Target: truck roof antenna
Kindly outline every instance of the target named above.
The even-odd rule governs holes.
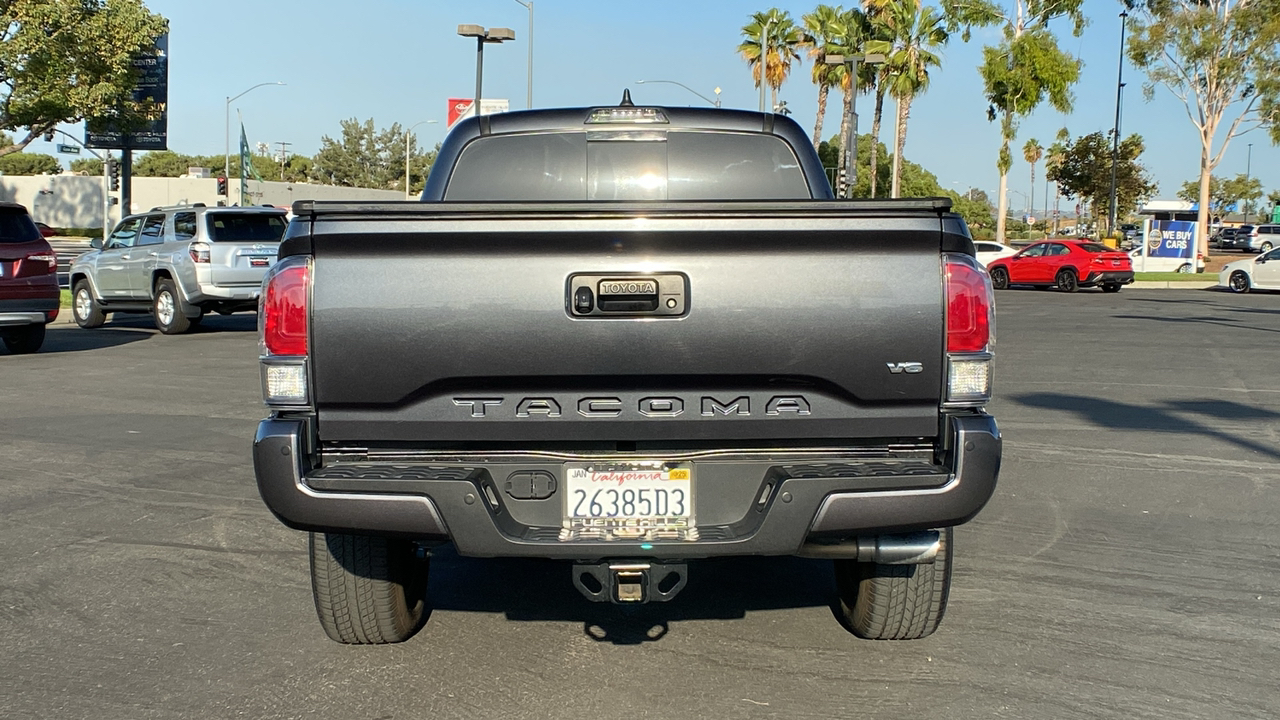
[[[624,88],[624,92],[622,100],[620,103],[619,107],[634,107],[634,104],[632,100],[628,89]]]

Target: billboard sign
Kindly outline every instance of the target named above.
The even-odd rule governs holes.
[[[85,146],[89,148],[132,150],[167,150],[168,34],[157,37],[153,47],[145,49],[132,61],[138,77],[131,101],[144,109],[145,118],[140,125],[127,132],[121,128],[110,118],[87,119]]]
[[[465,98],[449,98],[447,110],[447,127],[451,127],[459,121],[474,115],[474,104],[473,99]],[[509,99],[481,99],[481,115],[488,115],[509,112]]]
[[[1135,271],[1170,272],[1186,267],[1195,271],[1199,262],[1195,259],[1197,255],[1196,233],[1197,223],[1190,221],[1147,220],[1143,243],[1131,253]]]

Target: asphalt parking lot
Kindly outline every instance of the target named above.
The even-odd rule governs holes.
[[[1009,291],[998,293],[997,417],[1007,440],[1000,489],[981,516],[956,533],[956,577],[946,619],[935,636],[911,643],[865,642],[845,633],[832,616],[833,576],[823,562],[788,559],[735,560],[692,567],[689,587],[674,603],[622,610],[587,603],[571,588],[567,568],[551,563],[465,559],[443,551],[433,562],[430,620],[419,636],[397,647],[344,647],[326,640],[312,610],[304,536],[277,524],[257,497],[248,451],[260,405],[253,316],[209,317],[194,335],[159,336],[144,316],[89,331],[58,324],[38,356],[0,356],[0,716],[19,718],[835,718],[1274,718],[1280,699],[1280,436],[1280,294],[1235,296],[1220,292],[1125,290],[1118,294]]]

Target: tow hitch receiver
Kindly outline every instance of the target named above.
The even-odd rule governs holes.
[[[586,598],[595,602],[612,602],[618,604],[640,604],[650,602],[665,602],[674,598],[687,583],[687,566],[683,564],[663,564],[647,561],[614,561],[591,564],[574,564],[573,569],[573,583]]]

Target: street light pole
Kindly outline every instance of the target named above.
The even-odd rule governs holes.
[[[260,87],[271,85],[283,86],[287,84],[283,82],[264,82],[251,87],[248,89],[233,97],[230,96],[226,97],[225,106],[225,139],[224,178],[229,178],[229,149],[230,145],[229,136],[229,108],[231,103],[235,100]]]
[[[1113,232],[1116,225],[1117,215],[1117,183],[1118,153],[1120,141],[1120,119],[1122,95],[1124,84],[1122,80],[1123,76],[1125,34],[1128,12],[1122,11],[1119,16],[1122,20],[1122,25],[1120,39],[1120,52],[1118,64],[1116,111],[1114,128],[1110,191],[1110,203],[1108,233]]]
[[[857,174],[857,134],[858,116],[856,110],[856,99],[858,92],[858,67],[860,63],[877,64],[884,63],[887,57],[883,54],[876,53],[864,55],[837,55],[829,54],[825,56],[825,64],[844,64],[849,66],[851,88],[850,89],[850,122],[848,128],[848,137],[844,138],[843,146],[844,164],[846,171],[846,194],[849,200],[853,198]]]
[[[410,187],[410,156],[411,152],[410,139],[412,131],[417,127],[423,124],[434,124],[438,122],[437,120],[427,120],[418,122],[409,128],[405,133],[405,200],[411,200]]]
[[[1247,146],[1246,183],[1247,186],[1251,173],[1251,151],[1253,143],[1248,143]],[[1249,216],[1249,210],[1252,202],[1245,205],[1244,222],[1248,224]]]
[[[533,103],[533,71],[534,9],[532,0],[514,0],[528,9],[529,15],[528,62],[528,78],[527,101],[527,109],[532,109]]]
[[[476,88],[473,104],[474,117],[480,117],[481,111],[483,64],[483,51],[485,43],[492,43],[496,44],[516,38],[514,31],[508,28],[491,28],[487,30],[480,25],[468,24],[460,24],[457,28],[457,34],[464,37],[475,37],[477,41]]]
[[[714,100],[703,95],[685,84],[676,81],[668,80],[637,80],[636,84],[657,83],[662,83],[673,84],[681,87],[713,105],[715,108],[721,108],[721,103],[719,97],[720,89],[718,86],[715,91],[718,97]]]

